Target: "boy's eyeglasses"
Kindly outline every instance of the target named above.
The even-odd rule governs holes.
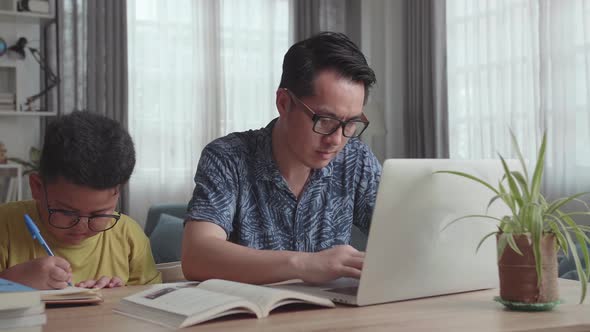
[[[350,138],[358,137],[365,131],[369,124],[369,122],[363,112],[361,115],[361,119],[353,119],[345,121],[332,117],[319,115],[315,112],[306,104],[302,101],[289,90],[285,88],[285,89],[293,100],[299,102],[310,115],[313,122],[313,131],[319,134],[326,135],[330,135],[342,127],[343,136]]]
[[[48,215],[48,221],[51,226],[61,229],[68,229],[74,227],[80,222],[82,218],[87,218],[88,227],[91,231],[98,232],[102,232],[110,229],[114,227],[121,217],[120,213],[114,214],[98,214],[90,216],[86,216],[80,215],[75,211],[60,209],[54,209],[49,206],[46,187],[44,183],[45,198]]]
[[[87,218],[88,228],[95,232],[102,232],[110,229],[114,227],[120,218],[120,214],[113,215],[103,214],[88,216],[79,215],[77,212],[59,209],[53,209],[48,206],[47,208],[49,215],[49,224],[60,229],[68,229],[77,225],[82,218]]]

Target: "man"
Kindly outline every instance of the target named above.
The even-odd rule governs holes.
[[[75,112],[54,120],[47,128],[38,173],[32,173],[29,178],[30,186],[34,200],[16,202],[0,205],[0,277],[11,280],[39,289],[60,289],[72,282],[78,287],[98,288],[161,282],[161,277],[155,266],[148,240],[139,225],[129,217],[115,211],[122,185],[128,181],[135,165],[135,153],[131,137],[119,123],[97,114],[86,112]],[[36,224],[55,256],[49,256],[37,241],[33,240],[27,230],[23,217],[27,213]]]
[[[202,152],[195,178],[196,185],[190,204],[183,237],[182,265],[185,278],[199,280],[219,278],[251,283],[269,283],[292,279],[318,283],[341,277],[360,277],[364,255],[349,245],[352,224],[368,232],[381,170],[379,162],[367,146],[358,138],[369,123],[362,111],[375,77],[359,48],[341,33],[322,33],[291,46],[284,58],[282,79],[276,94],[276,105],[280,116],[263,129],[231,134],[210,143]]]

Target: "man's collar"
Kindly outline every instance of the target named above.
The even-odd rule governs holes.
[[[272,131],[278,118],[274,118],[263,130],[263,135],[259,138],[260,140],[257,145],[256,156],[256,173],[261,180],[274,181],[281,181],[283,178],[273,157],[272,150]],[[331,177],[333,170],[333,159],[328,165],[320,169],[314,169],[310,175],[312,180],[319,178]]]
[[[258,139],[256,151],[256,174],[259,179],[269,181],[278,181],[281,177],[278,167],[272,157],[272,129],[279,118],[274,118],[263,130],[262,128],[263,134]]]

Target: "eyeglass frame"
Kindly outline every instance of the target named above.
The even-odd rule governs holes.
[[[342,136],[349,138],[356,138],[360,137],[369,126],[370,122],[364,113],[365,112],[361,113],[362,118],[358,119],[354,119],[343,121],[334,117],[321,115],[317,114],[315,111],[299,98],[291,91],[287,88],[283,88],[289,95],[291,97],[303,105],[306,110],[312,116],[311,119],[313,122],[313,127],[312,129],[315,133],[326,136],[330,136],[340,128],[342,128]],[[320,132],[316,130],[316,124],[322,119],[328,119],[337,121],[341,124],[335,127],[331,132],[327,133]],[[347,136],[345,133],[345,128],[348,124],[353,122],[362,123],[366,125],[357,136]]]
[[[48,195],[45,181],[43,185],[45,195],[45,199],[46,207],[48,214],[48,223],[53,227],[60,229],[69,229],[74,227],[80,223],[82,217],[87,219],[88,228],[94,232],[103,232],[111,229],[117,224],[121,217],[121,214],[117,212],[117,214],[98,214],[90,216],[79,215],[74,211],[62,209],[54,209],[50,207],[48,200]],[[67,227],[63,227],[57,226],[51,223],[51,216],[56,213],[61,213],[66,216],[75,217],[75,222],[71,226]],[[113,225],[105,229],[98,231],[92,229],[91,224],[92,220],[96,218],[111,218],[116,220]]]

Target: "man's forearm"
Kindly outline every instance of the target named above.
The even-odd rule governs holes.
[[[300,278],[299,272],[301,264],[300,259],[310,253],[287,251],[257,250],[214,238],[201,239],[197,242],[199,243],[183,249],[182,266],[185,277],[190,280],[203,280],[217,278],[255,284],[265,284]]]

